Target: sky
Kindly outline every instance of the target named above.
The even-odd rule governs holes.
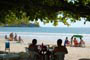
[[[71,23],[69,20],[70,26],[69,27],[86,27],[90,27],[90,22],[86,22],[86,24],[84,24],[84,20],[80,20],[82,21],[78,21],[75,23]],[[53,26],[53,24],[52,23],[44,24],[42,23],[44,22],[40,22],[40,26],[43,27],[67,27],[69,26],[67,26],[60,22],[59,23],[57,26]]]

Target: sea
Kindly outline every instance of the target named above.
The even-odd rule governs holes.
[[[73,35],[82,35],[83,36],[83,40],[87,42],[90,42],[90,28],[83,28],[85,27],[81,28],[77,28],[65,27],[0,27],[0,38],[4,39],[4,38],[6,34],[9,38],[9,34],[12,32],[13,32],[14,36],[16,32],[17,36],[21,36],[21,37],[24,41],[29,40],[30,40],[30,43],[32,39],[37,39],[41,45],[42,42],[46,44],[51,44],[49,43],[55,44],[58,39],[62,39],[64,41],[67,36],[69,41]],[[77,38],[78,40],[80,39],[78,38]]]

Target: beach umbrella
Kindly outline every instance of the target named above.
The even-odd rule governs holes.
[[[73,37],[79,38],[83,38],[83,36],[81,35],[73,35]]]

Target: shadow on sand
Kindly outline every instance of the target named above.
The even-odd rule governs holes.
[[[80,58],[82,59],[78,59],[81,60],[90,60],[90,58]]]

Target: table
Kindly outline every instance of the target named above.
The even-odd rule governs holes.
[[[7,60],[15,58],[19,58],[20,56],[17,54],[0,54],[0,58],[4,60]]]

